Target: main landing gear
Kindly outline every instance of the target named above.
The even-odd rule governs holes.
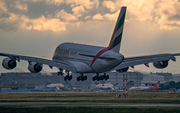
[[[63,73],[64,72],[58,72],[58,76],[61,75],[62,77]]]
[[[64,78],[65,81],[68,80],[70,81],[72,79],[72,75],[69,75],[69,71],[67,71],[67,74]]]
[[[81,81],[87,80],[87,76],[83,76],[83,73],[81,73],[81,76],[77,77],[77,81],[83,80]]]
[[[92,78],[93,81],[97,80],[97,81],[101,80],[105,80],[103,79],[108,80],[109,79],[109,75],[105,75],[107,74],[105,72],[104,75],[99,76],[98,72],[97,75]]]
[[[64,78],[65,81],[68,80],[70,81],[72,79],[72,75],[69,75],[69,71],[66,71],[67,74]],[[61,68],[59,73],[58,71],[58,76],[61,75],[62,76],[64,74],[62,69]]]
[[[63,73],[63,69],[58,69],[61,71],[58,72],[58,76],[61,75],[62,77]]]

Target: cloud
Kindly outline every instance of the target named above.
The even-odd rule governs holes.
[[[45,18],[44,16],[39,17],[41,18],[33,19],[29,19],[25,16],[21,16],[21,21],[22,19],[23,23],[20,23],[20,25],[21,29],[25,29],[24,28],[29,30],[33,30],[44,31],[48,30],[56,32],[59,31],[57,32],[61,31],[65,31],[66,29],[66,23],[61,21],[60,20],[60,19]]]
[[[106,7],[112,12],[117,11],[117,6],[114,2],[110,1],[104,1],[103,0],[102,5]]]
[[[64,10],[59,10],[61,11],[57,11],[55,14],[55,17],[59,17],[64,20],[67,21],[72,21],[79,20],[73,15],[68,13]]]
[[[44,0],[25,0],[23,1],[32,2],[40,2]]]
[[[77,18],[81,16],[83,14],[81,13],[85,11],[85,10],[83,6],[79,6],[72,8],[73,13]]]
[[[17,8],[22,11],[27,11],[28,9],[28,5],[26,4],[22,4],[17,1],[16,0],[14,7]]]
[[[162,0],[155,0],[151,1],[145,0],[135,0],[137,1],[131,0],[124,0],[123,3],[123,4],[127,5],[128,13],[129,16],[131,20],[133,19],[139,21],[151,21],[155,23],[153,24],[158,24],[160,28],[161,29],[170,30],[178,28],[177,26],[174,26],[174,24],[179,25],[180,19],[180,18],[178,18],[175,20],[171,20],[168,18],[173,17],[174,17],[180,14],[180,2],[177,0],[171,0],[173,1],[166,0],[160,1]]]
[[[112,14],[108,13],[104,15],[105,19],[112,21],[116,21],[119,14],[119,11],[116,12]]]
[[[49,4],[53,4],[58,6],[64,3],[64,0],[46,0],[46,3]]]
[[[3,29],[10,30],[14,28],[21,28],[16,25],[21,24],[19,23],[26,25],[28,29],[38,30],[42,29],[43,30],[50,30],[52,27],[52,31],[63,31],[66,27],[65,26],[70,22],[77,22],[78,26],[78,22],[93,21],[101,20],[108,21],[116,21],[119,13],[119,9],[123,6],[127,6],[126,20],[130,21],[145,22],[149,22],[154,25],[158,25],[160,29],[171,30],[179,28],[180,24],[180,2],[177,0],[170,1],[168,0],[111,0],[103,0],[105,1],[97,0],[23,0],[21,2],[14,0],[15,6],[14,4],[13,8],[9,6],[13,2],[5,1],[0,1],[0,20],[1,24],[0,28]],[[54,21],[61,23],[63,29],[56,27],[57,30],[55,30],[50,24],[46,24],[52,21],[52,26],[54,23]],[[21,22],[17,20],[13,22],[11,18],[19,18],[21,21],[21,17],[26,17],[31,24]],[[42,24],[41,28],[36,26],[38,25],[34,25],[35,20]],[[11,24],[8,24],[9,20]],[[67,24],[63,24],[64,21]],[[44,27],[48,25],[48,28]],[[5,25],[10,25],[6,27]],[[39,22],[41,21],[46,23]]]
[[[4,31],[11,31],[15,29],[17,29],[18,24],[17,20],[19,20],[19,17],[13,13],[9,13],[8,16],[8,18],[0,18],[0,29],[2,29]]]
[[[6,2],[0,1],[0,15],[3,13],[7,12],[7,7],[5,3]]]
[[[179,26],[180,24],[180,20],[179,16],[178,16],[180,13],[180,8],[179,10],[180,2],[177,0],[170,1],[166,0],[164,1],[158,1],[156,5],[157,8],[154,11],[155,17],[154,15],[155,20],[160,26],[161,29],[171,30],[179,27],[175,26],[173,25],[175,24]],[[174,19],[170,20],[172,19],[168,19],[172,17],[178,17],[178,18]]]
[[[5,30],[12,30],[10,29],[15,28],[25,30],[32,30],[45,31],[47,30],[55,32],[60,31],[65,31],[66,29],[66,24],[68,23],[60,21],[60,19],[48,18],[46,18],[43,16],[40,17],[35,19],[29,19],[27,16],[23,15],[17,15],[13,13],[10,13],[9,16],[9,18],[2,18],[0,19],[0,23],[5,23],[2,25],[7,26],[8,26]]]
[[[87,9],[92,9],[94,5],[97,9],[99,5],[99,0],[66,0],[66,4],[68,4],[72,6],[70,7],[82,6],[86,8]]]
[[[132,19],[134,19],[138,21],[151,21],[153,19],[152,12],[153,11],[157,0],[149,1],[151,0],[134,0],[136,1],[132,0],[123,0],[122,4],[127,6],[127,13],[132,16],[129,17]]]
[[[98,13],[99,14],[97,14],[92,17],[92,20],[103,20],[104,19],[102,15]]]

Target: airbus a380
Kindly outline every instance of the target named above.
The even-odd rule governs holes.
[[[49,65],[50,68],[57,67],[59,70],[58,74],[63,75],[64,69],[67,74],[64,78],[64,80],[71,80],[72,76],[69,72],[77,73],[81,74],[78,78],[77,76],[77,81],[83,80],[81,81],[83,81],[87,79],[86,75],[83,74],[88,73],[97,73],[95,74],[97,75],[92,78],[93,81],[98,80],[106,80],[110,77],[105,73],[109,71],[115,70],[118,72],[124,72],[128,71],[129,67],[133,67],[136,65],[144,64],[145,66],[149,67],[149,63],[153,63],[154,67],[159,68],[159,69],[166,68],[168,65],[168,61],[171,60],[175,61],[176,60],[174,56],[180,55],[180,53],[172,54],[161,54],[144,56],[132,57],[124,57],[123,54],[119,53],[121,42],[122,36],[125,17],[126,11],[126,7],[122,7],[117,20],[113,33],[108,46],[106,47],[101,47],[81,44],[71,43],[63,43],[58,46],[57,47],[54,52],[52,59],[48,59],[36,57],[20,55],[3,53],[0,53],[1,56],[3,56],[7,57],[2,62],[3,67],[7,69],[11,69],[15,68],[17,63],[15,62],[22,60],[28,61],[29,65],[28,66],[29,71],[33,73],[37,73],[41,71],[43,67],[43,64],[48,65]],[[99,73],[104,73],[103,75],[99,76]]]

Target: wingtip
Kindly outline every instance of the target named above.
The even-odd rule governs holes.
[[[175,56],[180,56],[180,53],[174,53],[176,54],[172,54]]]
[[[127,8],[127,6],[123,6],[120,8]]]

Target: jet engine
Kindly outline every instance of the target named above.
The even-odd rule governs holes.
[[[116,70],[116,71],[121,73],[126,72],[128,71],[129,67],[121,69]]]
[[[17,64],[16,61],[15,61],[10,58],[5,58],[2,62],[2,66],[6,69],[11,69],[15,68]]]
[[[34,62],[30,62],[28,66],[28,70],[33,73],[37,73],[41,71],[43,67],[43,66],[38,63]]]
[[[154,63],[153,62],[153,66],[159,69],[162,69],[167,67],[168,65],[168,60],[166,61],[161,61]]]

